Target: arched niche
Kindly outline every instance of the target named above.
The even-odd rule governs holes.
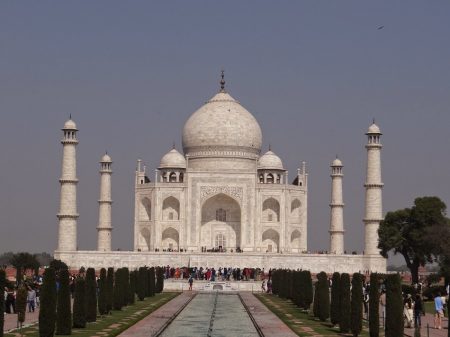
[[[171,227],[165,229],[162,233],[162,249],[169,250],[179,250],[179,232],[175,229]]]
[[[151,202],[149,198],[145,197],[141,199],[139,207],[139,219],[142,221],[150,221],[151,219]]]
[[[279,241],[280,237],[278,232],[276,230],[272,229],[268,229],[262,233],[262,245],[263,251],[271,253],[271,252],[274,253],[279,252]]]
[[[172,196],[169,197],[165,199],[164,198],[162,209],[162,219],[165,221],[175,221],[179,220],[180,212],[180,204],[179,200]]]
[[[296,198],[292,200],[291,205],[291,218],[295,219],[293,220],[298,220],[300,219],[301,211],[301,203],[299,199]]]
[[[263,202],[262,219],[265,222],[279,222],[280,220],[280,205],[278,201],[276,199],[272,198],[268,198]]]
[[[147,228],[142,228],[139,234],[139,249],[142,251],[148,251],[150,250],[151,234],[149,229]]]
[[[300,247],[301,243],[301,232],[297,229],[296,229],[292,231],[290,240],[291,248],[294,252],[299,252]]]

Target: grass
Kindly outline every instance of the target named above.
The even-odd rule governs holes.
[[[254,294],[267,308],[275,314],[299,336],[305,337],[318,336],[353,336],[350,334],[345,334],[339,333],[339,327],[332,327],[330,322],[322,322],[312,316],[308,313],[300,309],[289,300],[279,298],[278,296],[266,294]],[[363,330],[359,336],[364,337],[368,337],[369,335],[367,325],[363,323]]]
[[[109,337],[116,336],[128,328],[147,316],[161,306],[180,294],[181,293],[169,292],[166,292],[157,294],[153,297],[147,298],[143,301],[136,301],[134,305],[125,307],[120,311],[113,311],[111,315],[99,316],[96,322],[90,323],[83,329],[72,329],[72,336],[81,337],[87,337],[96,336]],[[22,329],[21,335],[18,331],[3,334],[6,337],[28,336],[32,337],[39,336],[38,329],[38,324]]]

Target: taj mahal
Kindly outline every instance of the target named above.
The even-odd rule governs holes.
[[[134,231],[133,251],[111,251],[112,225],[111,213],[112,201],[112,159],[107,153],[100,159],[100,188],[97,250],[83,251],[77,249],[77,183],[76,166],[77,126],[71,118],[63,125],[63,151],[59,218],[58,245],[54,255],[73,268],[84,266],[100,268],[109,266],[134,268],[145,265],[155,265],[219,267],[300,268],[317,272],[324,271],[329,272],[386,271],[386,259],[381,256],[378,249],[378,226],[382,219],[381,132],[375,121],[367,130],[367,171],[365,185],[365,217],[361,223],[365,228],[364,253],[359,255],[346,254],[344,247],[345,230],[344,226],[343,163],[337,158],[331,162],[330,235],[330,246],[324,248],[328,254],[312,254],[308,252],[308,173],[306,163],[302,162],[294,176],[289,177],[282,160],[270,149],[263,154],[261,128],[254,116],[226,91],[223,73],[219,91],[186,120],[182,133],[182,153],[174,147],[161,158],[159,165],[154,172],[149,170],[138,159],[135,176]]]

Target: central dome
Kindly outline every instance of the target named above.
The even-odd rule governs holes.
[[[253,159],[257,159],[261,150],[262,138],[262,134],[261,129],[257,121],[251,113],[245,109],[242,105],[226,92],[221,91],[213,97],[188,118],[183,128],[182,141],[184,153],[191,157],[244,157]]]

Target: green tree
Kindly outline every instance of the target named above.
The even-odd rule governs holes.
[[[344,333],[348,333],[350,331],[351,319],[351,314],[350,307],[351,309],[350,290],[350,276],[346,273],[342,273],[340,281],[340,307],[341,315],[339,324],[340,332]]]
[[[86,274],[86,322],[95,322],[97,317],[97,285],[95,273],[95,268],[88,268]]]
[[[69,280],[69,273],[68,269],[61,269],[59,273],[59,282],[60,284],[57,297],[57,307],[56,330],[56,335],[70,335],[72,326],[71,302],[71,298]]]
[[[101,268],[100,273],[99,285],[98,304],[98,310],[100,314],[100,315],[104,315],[108,313],[107,306],[107,299],[108,301],[107,294],[107,273],[105,268]]]
[[[128,299],[128,304],[132,305],[133,304],[135,303],[136,283],[136,278],[135,280],[136,273],[133,271],[131,271],[129,277]]]
[[[156,287],[155,289],[157,293],[161,293],[163,291],[164,287],[164,269],[161,267],[157,267],[156,270]]]
[[[57,299],[56,284],[56,277],[55,272],[53,268],[49,267],[44,271],[43,278],[43,283],[41,287],[40,294],[40,300],[39,323],[39,337],[51,337],[55,334],[56,312],[56,303]]]
[[[369,333],[370,337],[379,337],[379,302],[380,298],[379,287],[378,274],[373,272],[370,276],[369,302]]]
[[[331,298],[330,309],[330,320],[333,325],[333,326],[338,324],[340,320],[340,309],[341,311],[340,304],[340,275],[338,272],[334,272],[332,276]]]
[[[138,271],[137,290],[138,299],[142,302],[145,298],[146,294],[145,288],[146,290],[145,280],[146,268],[144,267],[140,267]]]
[[[27,296],[28,292],[26,287],[24,286],[26,285],[20,285],[18,289],[16,296],[16,300],[15,307],[17,315],[17,319],[19,323],[19,326],[22,327],[23,323],[25,320],[27,301]]]
[[[414,204],[412,208],[407,208],[387,213],[385,219],[381,222],[379,230],[379,247],[383,256],[387,257],[389,251],[400,254],[404,257],[407,267],[410,269],[413,283],[419,283],[418,272],[419,267],[433,261],[433,255],[437,253],[438,246],[431,238],[434,232],[439,232],[440,228],[444,227],[448,224],[448,220],[445,216],[446,204],[437,197],[422,197],[415,199]]]
[[[53,259],[50,263],[49,266],[53,268],[54,269],[56,274],[58,275],[60,271],[64,269],[68,269],[68,268],[67,264],[62,261],[57,259]]]
[[[0,270],[0,337],[3,337],[4,331],[3,333],[4,327],[4,323],[5,303],[4,290],[6,286],[6,275],[5,270],[1,269]]]
[[[123,276],[122,278],[123,273],[122,268],[120,268],[116,270],[114,278],[115,279],[114,286],[113,294],[114,300],[113,306],[114,310],[121,310],[123,306]]]
[[[310,271],[303,271],[303,275],[304,289],[305,287],[304,294],[304,300],[305,310],[309,310],[311,305],[313,301],[313,288],[312,279]]]
[[[385,333],[385,337],[394,337],[403,336],[404,332],[403,311],[402,289],[400,276],[397,273],[392,275],[388,275],[386,281],[386,316]]]
[[[106,290],[106,300],[107,298],[106,307],[107,313],[111,313],[112,307],[113,309],[114,297],[114,269],[113,267],[109,267],[107,271]]]
[[[319,285],[317,281],[314,285],[314,289],[313,306],[313,316],[315,317],[319,317]]]
[[[37,261],[35,256],[27,252],[18,252],[20,253],[13,254],[10,258],[9,262],[16,270],[16,280],[17,284],[21,284],[23,280],[23,273],[30,269],[30,270],[34,270],[37,264],[39,267],[39,262]]]
[[[354,337],[359,336],[362,330],[362,318],[363,292],[363,288],[362,275],[359,273],[354,273],[351,282],[352,286],[351,291],[351,331]]]
[[[148,269],[148,274],[149,292],[149,296],[155,296],[155,286],[156,288],[155,279],[155,269],[156,268],[152,267]]]
[[[87,323],[86,318],[86,282],[84,278],[79,275],[76,280],[75,287],[75,291],[73,307],[73,328],[85,328]]]
[[[318,316],[321,321],[325,321],[329,318],[330,312],[330,302],[329,285],[327,275],[325,272],[322,272],[317,275],[318,281],[318,307],[319,305],[318,312]]]

